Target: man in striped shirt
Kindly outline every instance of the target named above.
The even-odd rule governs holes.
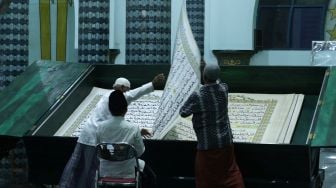
[[[243,180],[238,166],[235,159],[232,132],[228,115],[228,84],[219,82],[220,70],[219,66],[216,64],[206,64],[203,73],[204,86],[203,84],[198,91],[193,92],[181,108],[179,113],[183,117],[193,115],[192,120],[194,130],[196,134],[198,143],[195,166],[196,180],[196,188],[208,188],[212,187],[221,188],[225,188],[229,187],[236,188],[243,188],[244,186]]]

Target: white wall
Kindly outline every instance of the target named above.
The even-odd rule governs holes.
[[[255,0],[248,0],[250,1],[242,0],[212,0],[207,2],[210,4],[210,10],[205,12],[208,17],[207,21],[210,22],[209,27],[204,31],[209,31],[210,41],[210,48],[218,50],[254,50],[254,39],[253,34],[255,26],[254,25],[254,14],[256,9]]]
[[[113,41],[110,41],[110,46],[114,49],[118,49],[120,50],[120,54],[116,57],[115,62],[115,64],[125,64],[126,60],[125,56],[126,52],[126,1],[124,0],[109,0],[111,1],[109,2],[114,1],[114,5],[113,9],[110,9],[110,12],[113,11],[112,16],[114,23],[114,28],[110,26],[110,37],[112,32],[113,33],[115,34],[111,37]]]
[[[75,49],[78,49],[78,41],[79,25],[78,27],[79,21],[79,0],[75,0],[73,1],[74,7],[74,22],[75,20],[74,27],[75,27],[74,30],[75,34],[74,39],[74,45]]]
[[[30,0],[29,5],[29,23],[28,27],[29,31],[29,51],[28,49],[29,55],[29,59],[28,57],[29,64],[41,59],[40,40],[40,25],[39,6],[39,0]]]
[[[69,62],[77,62],[78,60],[77,53],[78,53],[77,49],[75,49],[75,35],[76,37],[75,28],[75,22],[76,24],[75,15],[75,8],[73,3],[72,6],[68,5],[67,16],[67,36],[66,51],[66,61]]]
[[[259,52],[252,57],[251,60],[251,65],[284,65],[289,66],[293,65],[300,66],[310,66],[311,64],[312,57],[311,55],[311,51],[287,51],[284,50],[280,51],[263,51]]]
[[[212,53],[212,50],[254,50],[254,32],[258,0],[213,0],[205,0],[205,40],[204,59],[209,63],[213,62],[217,62],[216,59]]]

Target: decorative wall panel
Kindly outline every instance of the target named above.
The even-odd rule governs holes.
[[[169,0],[127,0],[126,11],[126,64],[169,64],[170,62],[171,19],[170,13],[171,3]]]
[[[5,13],[0,14],[0,90],[1,90],[11,83],[21,72],[23,72],[28,64],[28,7],[29,1],[16,0],[12,0],[11,4]]]
[[[108,63],[109,41],[109,0],[79,0],[79,33],[78,58],[80,63]]]
[[[204,0],[186,0],[187,4],[187,12],[189,21],[194,37],[201,52],[202,57],[203,56],[204,42]]]

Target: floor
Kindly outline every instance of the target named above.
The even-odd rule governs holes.
[[[28,167],[26,158],[25,151],[23,144],[19,142],[16,148],[10,151],[8,156],[0,160],[0,188],[10,187],[11,188],[51,188],[51,186],[45,185],[33,185],[28,183],[28,178],[27,169]],[[323,186],[323,188],[336,188],[336,148],[322,148],[320,154],[320,169],[325,169],[325,176]]]
[[[322,148],[320,152],[320,168],[325,170],[325,177],[323,185],[323,188],[336,188],[336,148]]]

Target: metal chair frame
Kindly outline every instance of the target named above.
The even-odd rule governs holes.
[[[114,186],[125,187],[132,187],[141,188],[141,178],[140,171],[139,160],[136,149],[130,144],[122,142],[118,142],[116,143],[101,143],[96,146],[98,159],[99,158],[104,159],[110,161],[122,161],[126,160],[133,159],[136,161],[135,173],[135,178],[124,178],[104,177],[100,177],[99,169],[98,172],[97,187],[110,187]]]

